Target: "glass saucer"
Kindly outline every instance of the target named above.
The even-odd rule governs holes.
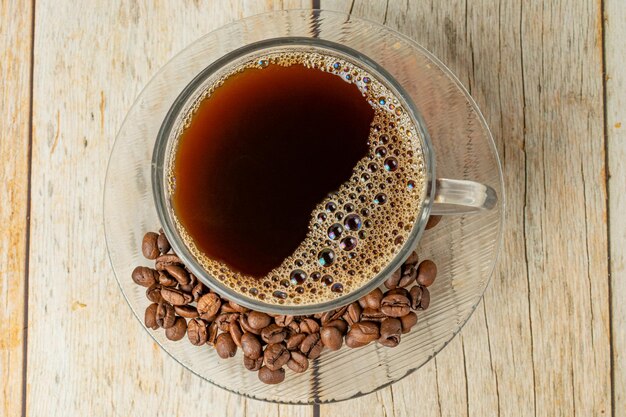
[[[418,249],[421,259],[433,259],[438,267],[438,279],[431,289],[431,307],[418,314],[418,323],[396,348],[388,348],[374,343],[359,349],[343,348],[336,352],[326,351],[301,375],[287,369],[286,381],[277,385],[265,385],[258,380],[257,374],[244,368],[240,351],[235,358],[223,360],[208,346],[195,347],[185,339],[178,342],[169,341],[162,330],[145,329],[163,349],[189,370],[212,383],[230,391],[253,398],[276,402],[298,404],[334,402],[367,394],[401,379],[432,359],[460,330],[480,301],[493,272],[501,245],[504,200],[502,175],[496,149],[485,121],[475,103],[454,75],[432,55],[410,39],[386,27],[341,13],[322,10],[289,10],[257,15],[231,23],[197,40],[167,63],[147,85],[129,111],[120,129],[109,161],[104,192],[104,223],[110,259],[122,293],[142,326],[144,311],[150,302],[145,298],[145,288],[137,286],[130,277],[136,265],[152,265],[141,256],[141,241],[144,233],[160,228],[153,200],[151,182],[151,159],[155,138],[167,111],[182,89],[204,68],[223,55],[247,44],[273,38],[291,36],[320,38],[343,44],[363,53],[386,68],[407,91],[422,114],[433,142],[437,177],[473,180],[489,185],[497,191],[500,202],[493,210],[476,215],[445,217],[435,228],[425,232]]]

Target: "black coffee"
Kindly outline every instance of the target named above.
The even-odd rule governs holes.
[[[311,214],[319,202],[349,179],[356,163],[368,153],[367,139],[375,112],[355,85],[344,82],[335,75],[299,65],[285,66],[271,65],[264,69],[248,68],[232,76],[198,107],[189,126],[181,136],[175,167],[176,188],[173,203],[178,217],[201,251],[213,259],[222,261],[235,271],[261,279],[292,254],[306,237]]]
[[[419,140],[414,124],[387,87],[358,66],[330,55],[306,52],[268,54],[241,64],[211,85],[196,106],[188,112],[187,121],[179,136],[169,174],[174,214],[184,240],[207,271],[242,293],[270,302],[296,304],[308,304],[335,298],[360,287],[391,261],[411,230],[424,194],[424,167]]]

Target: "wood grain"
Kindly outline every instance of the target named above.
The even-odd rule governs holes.
[[[424,416],[495,415],[609,415],[611,411],[610,375],[610,352],[606,247],[606,203],[602,103],[600,7],[583,1],[561,2],[442,1],[377,3],[375,20],[379,20],[382,8],[384,23],[414,38],[450,66],[477,101],[491,127],[502,161],[507,197],[504,250],[497,271],[481,305],[461,333],[434,361],[385,392],[358,400],[322,408],[322,415],[342,415],[354,408],[371,410],[371,415],[414,415],[413,403]],[[357,16],[362,9],[372,14],[372,5],[358,0],[341,4]]]
[[[281,406],[245,399],[215,387],[193,375],[160,350],[135,320],[120,293],[107,259],[102,224],[102,192],[106,164],[116,133],[126,112],[143,86],[172,55],[203,34],[237,18],[283,6],[283,2],[239,2],[223,1],[199,2],[101,1],[79,2],[38,0],[36,7],[33,143],[31,253],[28,364],[27,416],[101,415],[120,416],[154,416],[193,415],[248,416],[311,415],[312,407]]]
[[[0,389],[2,400],[0,407],[0,416],[16,416],[21,414],[24,358],[25,326],[24,301],[27,254],[29,140],[30,125],[30,98],[32,35],[32,10],[30,2],[19,3],[8,0],[0,0],[0,174]]]
[[[624,302],[626,298],[626,219],[625,215],[626,197],[624,191],[626,187],[626,107],[626,53],[624,47],[624,40],[626,36],[626,10],[620,0],[606,0],[605,4],[604,25],[605,34],[606,112],[606,123],[608,162],[610,262],[612,320],[613,398],[613,411],[615,417],[626,417],[626,306]]]
[[[626,15],[621,0],[588,1],[464,0],[438,1],[320,0],[321,6],[386,24],[414,38],[448,65],[473,95],[491,127],[502,162],[507,200],[504,247],[496,273],[483,301],[458,337],[434,360],[397,384],[356,400],[320,407],[320,415],[419,416],[626,416],[626,271],[626,222],[623,217],[626,146],[626,57],[623,46]],[[311,7],[308,0],[151,2],[122,0],[81,2],[38,0],[33,12],[30,3],[0,0],[0,161],[0,223],[0,371],[3,400],[0,416],[19,416],[24,400],[28,416],[83,415],[142,415],[312,416],[313,407],[276,406],[235,396],[193,376],[159,349],[136,323],[119,292],[107,259],[102,227],[101,198],[106,164],[118,126],[142,87],[171,56],[204,33],[243,16],[281,8]],[[28,232],[31,26],[35,14],[30,237]],[[28,285],[27,375],[23,375],[25,281]],[[603,32],[607,82],[603,96]],[[26,398],[22,399],[22,378],[26,378]]]

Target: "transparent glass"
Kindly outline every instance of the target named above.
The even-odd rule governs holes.
[[[146,87],[130,110],[121,128],[112,153],[105,184],[104,215],[107,244],[112,265],[123,293],[136,316],[143,324],[143,313],[148,304],[144,288],[136,286],[130,278],[132,269],[137,265],[151,265],[141,257],[140,247],[143,233],[161,227],[151,189],[152,152],[163,121],[180,93],[198,74],[226,54],[250,44],[275,38],[294,37],[321,39],[343,45],[362,53],[387,70],[420,112],[431,139],[438,177],[456,178],[456,183],[437,182],[437,186],[459,192],[472,180],[485,185],[485,189],[457,195],[433,196],[443,213],[468,198],[478,198],[492,188],[499,197],[492,209],[477,215],[446,216],[437,227],[423,233],[417,248],[421,259],[433,259],[438,265],[438,279],[431,289],[431,307],[420,313],[418,323],[396,348],[389,348],[376,344],[357,349],[343,348],[336,352],[325,351],[304,374],[296,374],[287,369],[286,382],[272,387],[258,381],[257,374],[244,369],[240,351],[234,359],[221,360],[209,346],[197,347],[185,341],[173,342],[166,339],[163,331],[146,330],[170,355],[193,372],[215,384],[231,391],[254,398],[287,403],[333,402],[366,394],[400,379],[426,363],[450,341],[467,320],[480,300],[492,274],[501,243],[503,199],[502,176],[494,144],[485,122],[474,102],[449,70],[428,52],[409,39],[383,26],[340,13],[321,10],[290,10],[258,15],[229,24],[198,40],[166,64]]]

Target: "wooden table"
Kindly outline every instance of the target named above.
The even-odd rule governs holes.
[[[196,415],[227,416],[626,416],[626,273],[624,269],[626,240],[626,13],[623,0],[396,0],[312,1],[316,4],[376,20],[411,36],[442,59],[471,91],[492,129],[502,159],[507,197],[504,251],[485,298],[463,331],[435,360],[397,384],[357,400],[318,407],[279,406],[237,397],[195,377],[162,352],[137,324],[120,293],[107,258],[102,225],[102,191],[107,160],[121,121],[142,87],[168,59],[199,36],[230,21],[274,8],[311,7],[311,1],[250,1],[0,0],[0,384],[3,416],[175,416]]]

